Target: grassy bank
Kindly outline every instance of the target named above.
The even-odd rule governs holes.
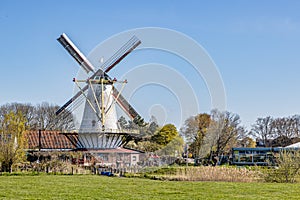
[[[65,176],[57,175],[43,175],[39,176],[0,176],[0,198],[3,199],[144,199],[233,199],[299,199],[298,192],[300,188],[300,184],[252,183],[239,183],[217,182],[209,182],[161,181],[145,179],[110,177],[86,175]]]

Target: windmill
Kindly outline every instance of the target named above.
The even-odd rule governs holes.
[[[128,81],[117,81],[116,79],[112,79],[107,73],[119,63],[141,43],[141,42],[135,35],[117,51],[112,57],[102,64],[100,68],[96,69],[91,63],[80,51],[68,37],[63,33],[57,40],[77,62],[82,67],[89,77],[87,80],[82,80],[72,79],[79,89],[79,90],[73,97],[57,110],[56,115],[63,115],[71,112],[66,112],[73,106],[77,106],[79,98],[85,100],[83,115],[78,133],[78,139],[77,141],[72,133],[65,134],[78,148],[87,149],[116,148],[125,144],[134,132],[132,132],[122,130],[118,127],[116,109],[116,103],[128,115],[131,120],[138,124],[142,124],[143,120],[141,117],[122,95],[120,91],[116,89],[114,85],[118,83],[122,84],[122,89],[127,82]],[[78,83],[85,83],[84,88]]]

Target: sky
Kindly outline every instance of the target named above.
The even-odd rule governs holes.
[[[25,1],[7,0],[0,0],[0,59],[0,82],[1,86],[0,105],[15,102],[37,104],[43,102],[61,105],[72,96],[74,86],[72,78],[77,76],[79,66],[65,51],[56,40],[62,32],[68,34],[84,54],[88,55],[97,45],[116,34],[133,29],[147,27],[158,27],[177,31],[191,38],[203,47],[215,64],[223,82],[226,94],[226,109],[231,112],[239,114],[243,125],[250,128],[257,118],[267,116],[280,117],[299,114],[300,108],[299,78],[300,70],[300,2],[291,0],[283,1],[261,0],[245,1],[178,1],[174,0],[130,1],[96,1],[91,0],[85,1],[73,0],[47,1],[29,0]],[[124,60],[125,68],[112,69],[110,76],[120,76],[126,73],[136,66],[153,62],[166,65],[183,75],[188,83],[194,89],[200,108],[194,112],[209,112],[212,108],[210,95],[203,77],[196,76],[192,71],[180,67],[188,64],[176,57],[163,52],[145,50],[141,52],[135,52]],[[162,113],[166,123],[175,123],[178,127],[182,124],[180,120],[173,117],[177,112],[172,110],[179,104],[173,94],[158,85],[152,84],[139,89],[132,97],[130,101],[147,120],[151,114]],[[163,78],[168,79],[167,75],[159,75]]]

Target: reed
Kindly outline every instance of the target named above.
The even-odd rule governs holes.
[[[263,180],[261,172],[257,170],[250,169],[246,168],[241,168],[222,166],[215,167],[209,166],[201,166],[199,167],[181,167],[177,168],[176,173],[172,172],[169,173],[167,172],[158,176],[154,176],[154,178],[159,179],[167,180],[184,181],[214,181],[237,182],[259,182]]]

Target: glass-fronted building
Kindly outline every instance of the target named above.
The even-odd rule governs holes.
[[[278,147],[274,148],[268,147],[250,148],[246,148],[242,147],[240,148],[232,148],[232,159],[231,161],[233,165],[267,165],[274,164],[275,162],[276,157],[275,155],[279,153],[282,148]]]

